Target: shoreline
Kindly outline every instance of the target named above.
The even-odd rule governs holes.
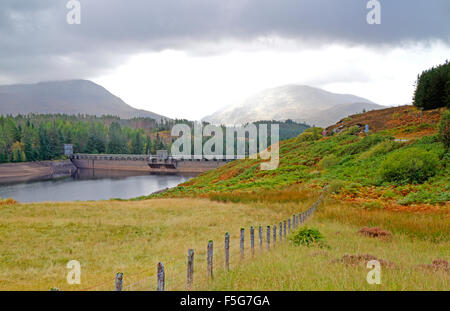
[[[17,163],[8,163],[0,164],[0,185],[6,184],[35,181],[38,180],[70,176],[76,171],[76,167],[72,164],[70,160],[58,160],[54,161],[25,162]]]

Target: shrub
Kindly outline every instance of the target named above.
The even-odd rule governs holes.
[[[439,136],[440,140],[444,145],[445,149],[448,150],[450,146],[450,111],[448,110],[447,110],[443,113],[441,121],[439,125]]]
[[[392,140],[389,140],[378,143],[360,155],[360,159],[364,160],[373,157],[391,152],[399,146],[399,144]]]
[[[297,137],[298,142],[311,141],[315,141],[323,137],[322,132],[323,128],[313,127],[306,130],[301,134]]]
[[[408,148],[399,150],[390,154],[382,164],[379,170],[379,174],[383,181],[394,182],[399,184],[410,183],[422,183],[435,174],[439,163],[438,157],[435,153],[422,150],[418,148]]]
[[[17,204],[17,201],[13,200],[15,199],[10,198],[2,199],[0,196],[0,205],[12,205]]]
[[[408,205],[416,203],[437,204],[444,204],[450,200],[450,192],[446,191],[421,190],[421,191],[409,193],[407,196],[397,202],[402,205]]]
[[[294,235],[290,237],[291,241],[297,246],[310,246],[315,245],[324,246],[324,237],[320,232],[318,229],[313,228],[303,227],[295,233],[294,234]]]
[[[357,125],[354,125],[352,126],[343,132],[342,131],[342,135],[356,135],[360,133],[361,132],[361,128]]]
[[[328,184],[327,189],[330,193],[339,194],[342,190],[348,184],[344,181],[340,180],[336,180],[332,181]]]
[[[363,227],[357,232],[360,234],[370,237],[385,239],[391,239],[393,235],[392,234],[390,231],[382,229],[378,227],[371,228],[369,227]]]
[[[373,134],[375,135],[370,135],[358,140],[355,142],[344,146],[341,150],[339,154],[342,155],[351,155],[360,153],[367,150],[371,147],[380,143],[381,142],[386,140],[387,138],[384,136]]]
[[[333,154],[330,154],[321,159],[318,164],[319,168],[324,169],[331,167],[339,163],[339,159]]]
[[[384,191],[383,196],[384,198],[388,198],[391,199],[397,197],[397,195],[390,189],[386,189],[388,190]]]
[[[375,135],[370,135],[365,137],[354,143],[348,145],[343,148],[341,152],[342,155],[352,155],[357,154],[369,149],[370,148],[375,145],[388,139],[384,136],[373,134]]]

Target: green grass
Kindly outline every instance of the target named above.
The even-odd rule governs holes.
[[[202,199],[160,199],[134,202],[101,201],[97,202],[73,202],[0,205],[0,290],[48,290],[53,287],[63,290],[114,290],[114,277],[117,272],[124,273],[124,287],[137,282],[143,282],[130,290],[154,290],[156,283],[156,265],[160,260],[166,266],[167,290],[185,290],[186,258],[188,248],[195,248],[196,268],[206,266],[206,248],[208,240],[214,240],[218,249],[223,241],[225,232],[230,232],[232,244],[231,252],[232,258],[231,265],[235,266],[239,257],[239,248],[238,244],[240,228],[273,223],[287,217],[300,210],[299,204],[288,203],[260,204],[226,204]],[[66,281],[67,270],[65,265],[71,260],[77,260],[82,264],[81,285],[69,285]],[[195,280],[201,280],[202,274],[198,273]],[[307,199],[304,204],[309,205],[311,201]]]

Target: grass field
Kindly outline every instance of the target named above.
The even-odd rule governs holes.
[[[156,264],[160,261],[166,265],[167,290],[185,290],[186,256],[188,248],[195,249],[194,290],[341,290],[360,289],[401,290],[406,289],[429,290],[450,290],[449,272],[442,270],[434,271],[418,266],[429,264],[436,259],[450,260],[450,220],[443,213],[406,213],[375,210],[371,211],[345,207],[329,200],[325,202],[307,224],[319,229],[325,236],[328,248],[294,246],[287,242],[279,245],[269,252],[257,250],[255,258],[251,260],[247,232],[246,239],[246,259],[239,261],[239,231],[241,227],[275,224],[312,203],[317,197],[307,191],[301,202],[281,203],[274,202],[222,203],[205,199],[159,199],[131,202],[103,201],[99,202],[0,205],[0,290],[48,290],[53,287],[63,290],[113,290],[115,272],[124,272],[124,290],[154,290],[156,282]],[[361,264],[356,266],[332,262],[346,254],[356,255],[369,254],[393,263],[395,268],[382,268],[382,285],[368,285],[365,279],[368,270]],[[394,233],[391,242],[358,235],[357,230],[366,225],[379,226]],[[80,260],[82,267],[81,285],[67,285],[65,264],[72,259]],[[215,276],[212,282],[206,277],[206,246],[209,239],[215,242]],[[231,272],[223,272],[223,238],[226,231],[231,233]]]
[[[160,199],[147,201],[129,202],[106,201],[78,203],[55,203],[0,205],[0,290],[48,290],[53,287],[63,290],[113,290],[115,273],[124,272],[125,287],[140,280],[144,283],[128,289],[154,289],[156,268],[158,261],[163,262],[166,267],[167,289],[185,289],[186,264],[185,260],[188,248],[195,248],[197,279],[202,277],[201,266],[206,264],[206,248],[208,240],[215,240],[223,248],[224,232],[230,232],[233,252],[238,252],[238,239],[240,227],[270,223],[292,214],[300,208],[298,204],[245,205],[241,204],[227,204],[198,199]],[[79,260],[82,266],[82,285],[67,285],[66,280],[67,270],[65,266],[69,260]],[[232,265],[236,264],[237,255],[232,257]],[[305,204],[312,202],[312,198],[305,198]],[[218,256],[218,260],[223,260],[222,256]]]
[[[219,290],[384,290],[450,290],[450,266],[429,266],[435,259],[450,261],[450,221],[441,214],[418,215],[407,213],[391,213],[384,211],[359,211],[328,202],[326,207],[322,206],[306,226],[317,228],[325,237],[326,247],[316,247],[296,246],[289,241],[264,254],[228,273],[222,272],[216,274],[214,280],[200,284],[198,289]],[[364,236],[357,233],[362,225],[373,225],[388,228],[394,233],[392,239],[388,240]],[[381,266],[381,284],[368,284],[366,277],[370,270],[365,266],[372,256],[390,264]],[[333,217],[339,213],[340,217]]]

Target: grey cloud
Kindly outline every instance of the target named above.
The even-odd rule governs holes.
[[[90,76],[108,68],[119,60],[133,53],[171,48],[191,51],[201,46],[224,40],[245,42],[266,36],[278,36],[295,40],[309,46],[336,42],[351,45],[364,45],[374,47],[399,45],[408,42],[428,42],[436,39],[450,44],[450,2],[446,0],[380,0],[382,7],[382,25],[367,25],[366,20],[366,0],[126,0],[80,0],[82,7],[82,25],[67,25],[66,20],[66,0],[3,0],[0,4],[0,78],[13,81],[31,81]]]

